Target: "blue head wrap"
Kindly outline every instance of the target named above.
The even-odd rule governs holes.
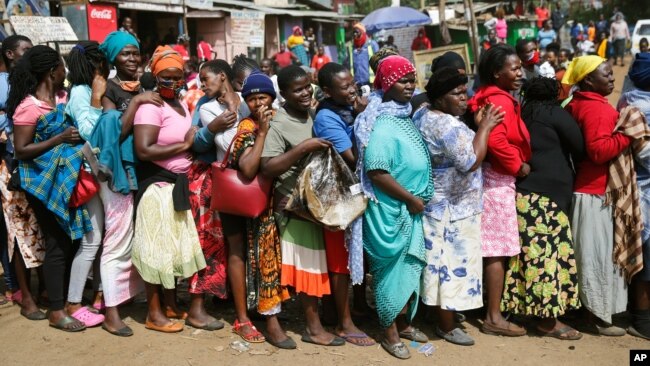
[[[642,53],[640,52],[636,54],[636,58],[632,66],[629,71],[629,78],[634,84],[636,88],[641,89],[645,91],[650,90],[650,53]]]
[[[134,36],[127,32],[119,31],[114,31],[107,35],[106,39],[104,41],[99,47],[100,51],[104,54],[110,63],[113,64],[117,56],[122,50],[122,49],[128,45],[132,45],[139,49],[139,45],[137,40]]]

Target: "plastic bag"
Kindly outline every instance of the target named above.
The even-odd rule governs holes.
[[[345,230],[355,219],[363,214],[367,205],[367,199],[362,192],[361,186],[357,177],[345,163],[343,159],[334,149],[330,149],[312,153],[309,161],[301,173],[285,207],[286,210],[291,211],[299,216],[322,225],[333,231]]]

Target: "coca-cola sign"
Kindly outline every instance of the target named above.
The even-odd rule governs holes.
[[[118,27],[117,22],[117,13],[115,5],[111,4],[88,4],[87,9],[88,33],[89,39],[102,43],[110,32],[117,30]]]
[[[103,19],[108,20],[112,19],[113,15],[113,13],[110,9],[106,9],[100,10],[96,8],[93,8],[90,12],[90,18],[93,19]]]

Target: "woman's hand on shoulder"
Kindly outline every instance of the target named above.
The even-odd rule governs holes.
[[[163,100],[157,92],[150,91],[146,91],[146,92],[139,94],[132,99],[139,105],[146,104],[153,104],[159,107],[163,105]]]
[[[505,115],[505,111],[503,111],[501,106],[496,106],[492,104],[488,104],[483,107],[476,113],[474,118],[476,123],[479,128],[484,128],[490,131],[499,124],[503,122]]]

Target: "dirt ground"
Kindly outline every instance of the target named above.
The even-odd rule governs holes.
[[[75,334],[65,333],[48,327],[46,321],[31,322],[20,316],[18,306],[8,305],[0,309],[0,365],[181,365],[185,366],[208,365],[258,365],[285,364],[346,365],[478,365],[568,365],[581,366],[629,364],[629,349],[650,349],[650,342],[627,335],[619,338],[607,338],[585,334],[582,340],[571,342],[535,336],[534,323],[528,323],[529,335],[518,338],[488,336],[479,332],[480,312],[468,314],[468,322],[464,323],[466,330],[477,341],[474,347],[463,347],[450,344],[435,337],[432,323],[420,315],[414,323],[430,337],[436,351],[429,357],[417,353],[417,345],[411,345],[412,359],[400,361],[390,356],[378,346],[364,348],[348,344],[341,347],[322,347],[300,342],[300,335],[304,326],[297,301],[293,300],[284,305],[288,319],[283,324],[298,345],[298,350],[279,350],[268,344],[251,344],[249,350],[241,353],[230,348],[230,343],[239,339],[230,330],[234,315],[231,304],[208,305],[209,312],[227,323],[226,328],[215,332],[196,330],[188,326],[179,334],[162,334],[144,329],[146,304],[136,303],[124,306],[121,311],[128,325],[133,328],[135,335],[129,338],[121,338],[110,335],[99,327]],[[626,69],[615,65],[616,89],[609,99],[612,104],[617,103]],[[359,324],[359,327],[378,340],[381,332],[375,323]],[[264,329],[264,323],[259,323],[258,329]],[[617,320],[625,324],[625,316]]]

